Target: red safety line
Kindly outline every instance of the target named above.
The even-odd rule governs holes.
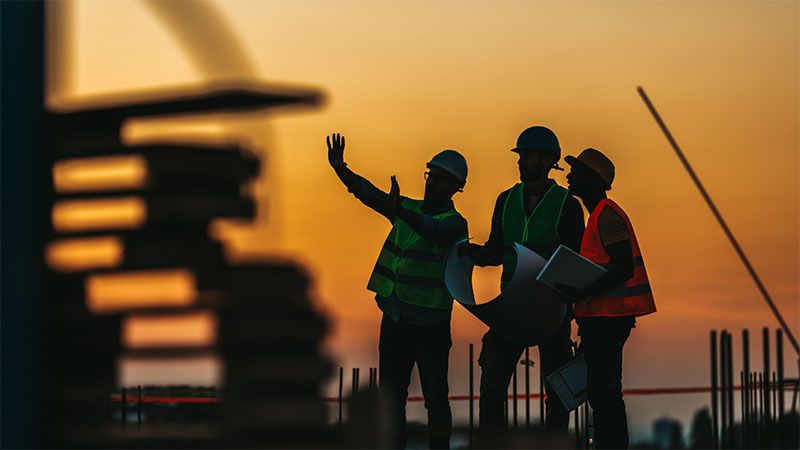
[[[712,391],[711,387],[679,387],[675,388],[641,388],[623,389],[623,395],[655,395],[709,393]],[[142,396],[142,403],[217,403],[222,399],[214,397],[173,397],[151,396]],[[453,395],[448,397],[450,401],[460,401],[469,400],[469,395]],[[411,396],[406,399],[410,402],[420,402],[425,400],[422,396]],[[338,397],[322,397],[325,402],[339,402]],[[137,403],[137,397],[135,395],[126,397],[127,403]],[[121,395],[111,395],[111,402],[121,402]],[[530,394],[528,398],[536,400],[540,399],[540,395],[538,394]],[[523,400],[526,398],[526,394],[518,394],[516,399]],[[786,382],[785,386],[791,387],[794,386],[794,382]],[[733,388],[736,392],[741,390],[742,386],[734,386]],[[479,401],[480,395],[476,395],[472,398]],[[342,401],[347,402],[350,397],[343,397]],[[723,391],[722,387],[718,387],[717,391]],[[513,399],[513,395],[509,395],[507,399]],[[758,390],[758,386],[752,388]]]

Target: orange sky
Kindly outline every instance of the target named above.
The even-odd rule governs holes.
[[[63,43],[72,50],[72,61],[59,70],[54,95],[89,95],[238,76],[315,86],[327,93],[327,105],[316,111],[237,122],[215,118],[206,126],[214,133],[241,133],[267,156],[270,169],[257,186],[264,212],[255,227],[234,234],[236,247],[287,254],[309,267],[315,278],[315,297],[336,323],[328,347],[344,366],[377,364],[376,340],[380,313],[364,286],[390,224],[349,195],[326,163],[324,136],[335,131],[347,135],[345,158],[351,168],[387,190],[390,175],[397,175],[402,195],[422,197],[424,163],[440,149],[455,148],[467,157],[470,173],[465,192],[455,197],[456,207],[469,220],[470,234],[480,243],[488,237],[491,212],[497,194],[517,181],[516,156],[508,151],[520,131],[530,125],[545,125],[556,131],[566,155],[590,146],[605,152],[618,166],[612,197],[626,209],[636,229],[660,312],[642,319],[626,345],[625,382],[628,387],[700,385],[708,382],[707,341],[710,328],[733,330],[736,349],[741,328],[778,327],[758,291],[634,89],[643,85],[676,137],[796,335],[799,331],[800,241],[800,5],[796,2],[315,2],[245,1],[213,3],[233,28],[249,61],[236,69],[203,65],[190,58],[143,1],[74,2],[73,35]],[[456,305],[453,318],[454,359],[466,354],[465,343],[477,343],[486,328]],[[479,291],[491,292],[500,272],[480,276]],[[131,130],[134,137],[148,135],[147,125]],[[760,336],[751,344],[754,351],[760,347]],[[563,185],[564,171],[553,176]]]

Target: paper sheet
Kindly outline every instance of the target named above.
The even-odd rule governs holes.
[[[480,303],[476,301],[472,284],[472,275],[475,263],[470,257],[458,258],[457,246],[467,240],[463,240],[453,245],[445,257],[444,278],[447,289],[456,300],[476,317],[504,338],[521,346],[535,346],[551,337],[562,323],[567,309],[565,304],[561,302],[553,290],[536,281],[537,276],[546,264],[546,260],[531,250],[515,242],[514,248],[518,256],[516,269],[511,280],[502,293],[490,301]]]

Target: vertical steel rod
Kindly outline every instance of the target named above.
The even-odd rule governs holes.
[[[717,334],[716,330],[712,330],[710,334],[711,372],[711,398],[712,420],[712,448],[715,449],[719,448],[719,442],[718,438],[719,434],[718,408],[717,359]]]
[[[733,367],[733,349],[732,334],[726,334],[727,342],[727,374],[728,396],[728,403],[729,435],[728,440],[730,448],[735,448],[735,432],[734,427],[735,423],[734,406],[734,390]]]
[[[525,411],[526,429],[530,428],[530,370],[529,347],[526,347],[525,352]]]
[[[762,448],[766,448],[767,432],[767,425],[765,420],[766,418],[764,412],[764,398],[765,390],[763,373],[758,373],[759,397],[759,422],[761,425],[759,430],[759,434],[761,442]]]
[[[142,418],[142,390],[141,385],[138,385],[137,390],[137,428],[139,429],[141,428]]]
[[[749,376],[750,368],[749,345],[749,333],[747,329],[742,329],[742,367],[743,377],[741,385],[742,393],[742,420],[743,440],[745,449],[749,447],[749,437],[747,432],[749,425]]]
[[[504,418],[506,426],[509,426],[510,417],[509,410],[509,386],[507,386],[506,393],[504,400]]]
[[[540,400],[539,404],[540,408],[540,427],[543,428],[545,423],[545,399],[543,381],[543,372],[542,365],[541,348],[539,351],[539,390]]]
[[[121,390],[121,424],[123,431],[126,427],[127,407],[127,392],[124,386]]]
[[[512,384],[513,382],[512,391],[513,403],[512,407],[513,415],[513,424],[514,428],[518,427],[518,396],[517,381],[518,365],[515,361],[513,376],[512,374]]]
[[[342,423],[343,401],[343,367],[339,367],[339,379],[338,402],[338,429],[340,433],[342,429]]]
[[[721,419],[720,448],[725,449],[729,447],[728,436],[728,409],[727,405],[728,401],[727,388],[727,331],[723,330],[720,335],[719,360],[720,358],[719,368],[720,390],[719,394],[720,398],[720,417]]]
[[[770,375],[771,371],[770,358],[770,342],[769,329],[765,326],[762,330],[763,346],[763,390],[764,388],[763,397],[764,406],[763,408],[765,421],[764,422],[764,428],[765,435],[769,435],[771,432],[771,425],[770,390]],[[769,441],[766,438],[765,443]]]
[[[785,406],[784,403],[784,366],[783,343],[783,333],[781,329],[777,329],[775,338],[776,352],[777,385],[778,393],[777,418],[778,422],[783,415]]]
[[[580,448],[580,437],[579,416],[580,406],[573,411],[573,416],[575,436],[575,447],[576,449]]]
[[[740,395],[741,417],[742,418],[741,427],[742,444],[743,448],[747,448],[746,425],[746,415],[745,411],[746,399],[745,401],[746,393],[746,385],[744,371],[740,371]]]
[[[474,424],[474,352],[474,344],[470,343],[469,346],[469,417],[469,448],[473,448]]]

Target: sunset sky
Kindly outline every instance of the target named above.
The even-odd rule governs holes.
[[[243,135],[267,160],[265,178],[256,184],[263,211],[254,227],[221,227],[234,253],[263,252],[287,256],[305,265],[313,276],[315,299],[335,324],[327,348],[343,366],[377,366],[377,336],[380,313],[365,285],[390,224],[348,194],[326,162],[325,136],[336,131],[347,136],[345,159],[351,168],[388,192],[390,175],[396,175],[403,195],[422,198],[424,164],[442,148],[458,149],[468,160],[469,176],[464,192],[455,197],[456,208],[466,217],[475,243],[487,240],[495,197],[518,180],[515,154],[509,151],[522,129],[543,124],[557,133],[565,156],[593,146],[611,157],[618,172],[609,195],[625,209],[635,226],[659,312],[640,319],[625,348],[625,387],[695,386],[708,384],[708,332],[713,329],[733,331],[738,368],[741,329],[750,328],[755,367],[760,367],[760,328],[779,326],[725,236],[637,94],[636,86],[644,87],[697,172],[795,334],[800,313],[800,4],[794,1],[726,2],[424,2],[230,1],[210,3],[234,34],[209,41],[207,52],[191,50],[166,27],[158,5],[144,1],[72,1],[72,18],[59,43],[63,56],[54,60],[51,101],[235,77],[315,87],[325,92],[326,104],[320,109],[249,119],[209,119],[195,128],[208,136]],[[452,322],[451,392],[465,394],[466,345],[478,341],[487,328],[456,304]],[[479,296],[488,297],[497,290],[499,271],[485,270],[475,283]],[[652,398],[650,406],[629,402],[629,409],[647,411],[648,417],[678,409],[661,398]],[[158,133],[170,134],[172,124],[131,126],[131,140]],[[788,374],[797,376],[791,345],[785,340]],[[565,172],[553,172],[554,179],[565,185]]]

